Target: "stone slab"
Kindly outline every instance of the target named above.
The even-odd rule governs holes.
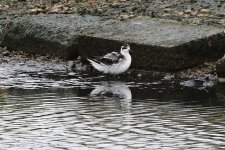
[[[3,36],[3,32],[1,26],[0,27],[0,46],[2,46]]]
[[[0,15],[0,46],[2,46],[3,38],[3,30],[5,26],[6,20],[3,16]]]
[[[121,45],[124,43],[130,44],[133,51],[132,58],[133,58],[131,67],[140,69],[162,71],[174,71],[187,68],[203,62],[209,59],[216,59],[222,56],[225,51],[225,37],[223,28],[217,28],[206,26],[197,26],[183,25],[176,22],[168,22],[164,20],[158,20],[144,17],[130,20],[128,21],[108,20],[104,20],[99,17],[89,16],[80,16],[75,14],[71,15],[64,15],[40,15],[20,17],[12,20],[9,22],[4,30],[4,34],[3,45],[13,50],[24,50],[32,53],[47,54],[61,57],[67,59],[71,59],[76,58],[79,54],[84,59],[88,57],[98,56],[113,51],[119,51]]]
[[[57,56],[67,59],[74,58],[78,57],[77,37],[83,30],[90,29],[94,28],[99,25],[99,18],[97,17],[86,16],[72,15],[65,15],[61,14],[57,15],[54,14],[50,15],[46,15],[42,14],[44,15],[39,15],[19,17],[8,22],[6,27],[4,36],[3,45],[12,50],[21,50],[26,51],[31,53],[46,54]]]
[[[225,75],[225,54],[223,57],[216,62],[216,70],[218,77],[223,77],[224,79]]]
[[[197,26],[183,25],[176,22],[167,22],[163,20],[158,20],[147,18],[141,18],[123,22],[112,20],[105,21],[103,27],[98,32],[88,31],[78,38],[79,48],[83,50],[81,52],[83,57],[89,57],[115,50],[118,51],[122,43],[129,43],[134,52],[132,55],[133,60],[132,63],[132,67],[141,69],[163,71],[174,71],[184,69],[203,62],[209,59],[216,59],[222,56],[225,51],[225,38],[224,29],[205,26]]]

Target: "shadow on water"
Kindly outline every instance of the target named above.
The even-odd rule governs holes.
[[[95,89],[91,91],[90,96],[95,97],[95,96],[105,98],[115,98],[131,100],[132,98],[132,94],[129,88],[125,83],[119,82],[104,82],[100,85],[95,86]]]
[[[26,95],[42,93],[57,93],[61,96],[73,95],[74,96],[91,98],[88,100],[99,100],[97,101],[105,100],[109,101],[111,100],[118,101],[125,100],[131,103],[138,101],[148,101],[148,99],[160,101],[179,101],[185,104],[200,104],[204,106],[225,106],[225,90],[220,86],[216,86],[207,90],[209,91],[195,89],[193,88],[180,86],[178,81],[161,81],[159,78],[159,81],[136,82],[132,82],[132,79],[110,78],[104,76],[92,77],[88,76],[75,80],[79,83],[76,83],[72,86],[67,87],[67,84],[62,84],[63,86],[59,87],[47,88],[25,89],[21,88],[11,88],[6,91],[10,95]],[[69,81],[63,80],[67,83]]]
[[[100,85],[95,86],[95,87],[90,93],[90,97],[92,97],[92,99],[96,99],[100,100],[100,99],[114,102],[115,103],[120,104],[117,106],[121,106],[121,109],[124,110],[129,110],[131,106],[132,102],[132,94],[130,89],[128,85],[125,84],[127,83],[119,82],[102,82],[102,84]]]

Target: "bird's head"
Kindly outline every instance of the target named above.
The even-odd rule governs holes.
[[[131,50],[129,45],[127,44],[125,44],[121,46],[121,51],[119,52],[124,53],[129,53]]]

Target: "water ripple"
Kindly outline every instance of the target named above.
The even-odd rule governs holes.
[[[200,107],[197,105],[187,105],[177,102],[160,102],[154,99],[144,100],[137,100],[133,99],[132,105],[128,105],[126,110],[121,108],[122,101],[118,99],[112,102],[108,100],[96,97],[94,101],[87,96],[80,99],[76,94],[65,90],[64,93],[53,92],[49,93],[33,94],[12,94],[8,95],[4,102],[1,101],[1,108],[0,129],[1,139],[0,148],[3,149],[93,149],[193,149],[215,149],[225,146],[224,125],[225,118],[223,116],[224,108],[210,107]]]
[[[176,89],[176,87],[169,83],[165,85],[162,84],[163,81],[142,82],[116,78],[115,80],[100,76],[81,75],[77,73],[69,72],[65,64],[46,62],[42,64],[34,61],[29,61],[25,63],[4,63],[0,64],[0,102],[0,148],[5,150],[14,149],[18,150],[31,149],[55,150],[60,149],[77,150],[110,149],[114,150],[125,149],[138,149],[142,150],[157,149],[223,149],[225,146],[225,120],[224,113],[225,109],[224,104],[224,90],[217,95],[217,92],[207,93],[203,91],[198,91],[190,89],[186,90],[181,88]]]

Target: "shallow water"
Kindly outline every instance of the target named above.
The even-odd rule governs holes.
[[[42,64],[35,61],[27,61],[23,63],[14,62],[12,63],[2,63],[0,66],[0,86],[2,90],[0,92],[0,149],[9,150],[40,149],[45,150],[66,149],[70,150],[103,149],[170,149],[221,149],[225,148],[225,118],[224,114],[225,110],[225,91],[221,87],[208,89],[208,91],[182,87],[175,81],[163,81],[161,78],[148,80],[135,77],[106,77],[97,75],[79,74],[68,71],[66,64],[62,64],[54,62],[46,62]]]

